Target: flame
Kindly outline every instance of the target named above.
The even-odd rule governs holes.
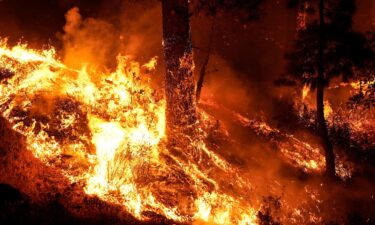
[[[9,48],[5,41],[0,41],[0,68],[12,75],[1,80],[0,91],[0,112],[13,125],[13,129],[25,136],[27,147],[34,155],[48,166],[60,170],[72,183],[83,181],[86,194],[95,195],[104,201],[123,206],[127,211],[140,220],[150,219],[146,212],[150,211],[176,221],[185,222],[201,221],[213,224],[256,224],[256,209],[235,195],[222,189],[220,184],[227,181],[225,177],[237,176],[236,170],[220,157],[208,149],[202,140],[204,135],[191,143],[199,156],[199,163],[186,153],[187,159],[171,153],[165,146],[165,102],[160,93],[151,89],[146,78],[142,77],[142,68],[149,70],[155,69],[157,57],[142,66],[125,56],[117,56],[117,70],[111,72],[99,70],[93,65],[85,65],[78,69],[70,68],[57,59],[55,49],[33,50],[22,44]],[[240,187],[246,187],[250,185],[239,178],[233,183]],[[61,166],[61,155],[71,156],[65,160],[70,166]],[[211,171],[218,171],[218,175],[212,175]]]
[[[324,115],[329,129],[335,132],[350,132],[349,143],[360,146],[364,149],[373,149],[372,144],[366,144],[369,143],[373,143],[373,141],[367,141],[375,139],[372,131],[374,130],[374,109],[361,106],[352,107],[344,102],[339,102],[333,106],[331,105],[330,101],[326,100],[324,102]],[[296,111],[302,123],[307,127],[311,127],[315,126],[316,111],[316,105],[306,99],[305,96],[309,89],[305,86],[302,92],[302,100],[297,98],[294,101]],[[375,80],[370,76],[368,80],[355,80],[348,83],[343,82],[327,87],[327,91],[342,88],[347,88],[351,95],[361,93],[364,95],[371,94],[371,89],[374,84]],[[336,154],[336,173],[342,180],[346,180],[351,177],[355,169],[353,165],[342,155]],[[313,157],[313,161],[306,161],[296,160],[302,162],[305,166],[305,168],[320,170],[323,166],[324,159],[320,160],[316,157]],[[303,155],[295,155],[291,158],[307,158]],[[341,135],[337,133],[333,135]],[[301,166],[303,164],[297,163]]]
[[[306,98],[310,91],[310,87],[308,85],[304,85],[302,92],[302,100],[304,100]]]
[[[342,82],[336,85],[328,87],[327,89],[335,89],[343,87],[349,87],[356,91],[360,91],[363,93],[364,93],[372,88],[371,87],[375,84],[375,79],[371,77],[368,77],[371,79],[367,80],[358,80],[352,81],[348,83],[344,82]]]
[[[265,122],[247,118],[239,113],[226,108],[225,106],[217,104],[211,101],[202,101],[202,103],[213,108],[215,110],[219,110],[222,112],[227,112],[230,117],[241,126],[251,128],[257,135],[261,136],[269,141],[279,148],[282,155],[285,160],[290,164],[307,172],[323,172],[325,164],[325,159],[322,154],[320,149],[311,145],[310,144],[299,139],[293,135],[282,131],[276,128],[272,127]]]
[[[327,119],[331,114],[332,116],[333,110],[328,100],[324,100],[324,117]],[[302,91],[302,101],[304,101],[310,92],[311,90],[309,86],[310,85],[304,85]],[[353,81],[352,83],[354,83]]]
[[[331,105],[328,100],[325,100],[324,103],[324,116],[326,119],[333,113],[333,109],[332,109]]]
[[[158,57],[154,56],[156,57],[153,57],[150,61],[143,65],[143,67],[149,70],[154,70],[156,68],[157,62]]]

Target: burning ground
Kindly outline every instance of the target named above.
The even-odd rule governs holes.
[[[8,185],[2,185],[2,191],[9,195],[1,203],[0,222],[7,224],[25,223],[46,224],[56,223],[89,224],[167,224],[182,223],[205,224],[322,224],[326,223],[369,224],[374,223],[373,163],[374,131],[373,112],[355,108],[348,113],[343,106],[333,106],[325,113],[334,139],[341,144],[343,139],[348,141],[347,145],[337,145],[338,166],[336,171],[341,181],[329,181],[322,178],[321,174],[324,169],[324,157],[311,127],[315,121],[307,88],[301,93],[292,97],[293,101],[285,103],[277,116],[290,117],[279,120],[267,116],[247,115],[236,111],[220,101],[220,94],[214,97],[205,97],[198,107],[198,131],[190,141],[191,148],[169,150],[166,146],[165,121],[165,102],[163,93],[150,84],[151,77],[156,75],[158,58],[151,58],[145,63],[138,63],[129,56],[118,54],[116,65],[107,65],[111,58],[93,57],[93,52],[101,42],[89,38],[94,28],[111,32],[111,26],[100,20],[82,20],[76,8],[67,13],[68,22],[64,28],[65,54],[61,60],[53,47],[42,50],[35,50],[24,44],[9,46],[3,38],[0,45],[1,91],[0,104],[1,118],[1,157],[0,182]],[[118,46],[109,44],[102,48],[98,55],[111,55]],[[107,40],[113,38],[110,34],[99,32],[99,36]],[[350,139],[345,139],[342,131],[350,131]],[[85,59],[86,64],[75,61],[75,57]],[[208,83],[208,90],[214,86]],[[351,153],[357,157],[348,157]]]

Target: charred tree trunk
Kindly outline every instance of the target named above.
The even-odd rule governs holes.
[[[317,90],[316,102],[317,106],[317,130],[320,136],[321,142],[325,152],[326,168],[326,175],[331,178],[335,177],[335,159],[332,145],[329,139],[327,126],[324,115],[324,91],[326,80],[324,76],[324,59],[325,37],[325,33],[324,29],[325,25],[324,18],[324,0],[319,0],[319,29],[318,64]]]
[[[190,30],[188,4],[188,0],[162,0],[163,30],[163,41],[166,75],[165,79],[166,111],[166,129],[169,144],[174,145],[181,136],[191,136],[194,131],[196,122],[195,84],[193,72],[193,57]]]
[[[213,41],[215,26],[216,19],[216,15],[214,15],[211,27],[208,46],[207,51],[205,55],[206,56],[204,60],[200,71],[199,78],[197,84],[196,97],[196,101],[199,102],[200,97],[206,72],[206,69],[210,58]]]

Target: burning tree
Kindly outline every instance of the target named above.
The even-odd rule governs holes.
[[[352,25],[352,18],[355,11],[355,4],[353,0],[320,0],[318,1],[309,1],[313,10],[311,12],[318,12],[314,20],[307,24],[305,29],[299,30],[294,50],[289,56],[289,71],[298,79],[312,88],[316,90],[316,119],[317,131],[319,135],[325,152],[326,168],[326,174],[330,177],[335,177],[335,156],[333,151],[333,147],[329,138],[328,131],[324,115],[324,90],[334,76],[340,76],[345,83],[355,74],[356,70],[365,66],[365,62],[374,60],[374,53],[364,35],[353,30]]]
[[[193,58],[190,31],[188,4],[188,0],[164,0],[162,3],[163,25],[163,42],[164,48],[166,76],[165,80],[166,85],[165,90],[167,107],[166,112],[167,119],[166,124],[170,144],[174,145],[176,141],[176,135],[181,134],[190,136],[197,121],[195,101],[195,89],[193,69]]]

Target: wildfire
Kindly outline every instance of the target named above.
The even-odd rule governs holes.
[[[33,50],[21,44],[11,48],[3,40],[0,44],[0,65],[1,71],[0,100],[0,112],[12,124],[13,129],[25,136],[27,147],[34,155],[48,166],[60,170],[73,183],[83,180],[85,193],[95,195],[105,201],[124,206],[129,213],[141,220],[150,219],[146,211],[162,215],[169,219],[183,222],[200,221],[217,224],[256,224],[256,210],[235,195],[222,189],[220,184],[225,182],[225,176],[230,177],[237,176],[235,169],[213,152],[207,149],[201,138],[192,144],[198,152],[202,162],[195,162],[192,157],[184,158],[168,151],[165,142],[165,102],[161,94],[149,87],[148,80],[142,76],[142,67],[152,71],[156,65],[156,58],[142,66],[124,56],[118,56],[118,67],[114,72],[98,71],[93,65],[87,65],[78,70],[67,67],[58,59],[53,48],[41,51]],[[240,187],[246,187],[245,183],[239,178],[234,184]],[[218,176],[210,171],[219,171]]]
[[[327,119],[333,112],[333,110],[328,100],[325,100],[324,103],[324,117]]]
[[[327,119],[332,115],[333,111],[333,110],[329,101],[328,100],[324,100],[324,117]],[[307,102],[306,98],[309,94],[311,90],[309,86],[310,85],[304,85],[302,91],[302,100],[303,102]],[[354,85],[354,82],[353,83]]]
[[[310,87],[308,85],[304,85],[302,92],[302,100],[304,100],[309,93],[310,91]]]
[[[350,132],[350,142],[354,145],[360,145],[365,149],[372,149],[371,144],[366,143],[373,143],[374,137],[373,133],[374,125],[373,109],[361,107],[355,108],[348,107],[348,105],[344,103],[338,104],[334,107],[331,105],[329,100],[324,100],[324,116],[327,122],[328,127],[332,135],[342,135],[346,132]],[[296,99],[295,104],[297,113],[305,127],[315,127],[315,122],[316,106],[310,100],[306,98],[310,90],[308,86],[304,86],[302,90],[302,101]],[[333,86],[327,87],[327,91],[334,89],[349,87],[351,93],[356,93],[361,92],[362,94],[366,94],[366,92],[370,92],[371,87],[374,83],[374,80],[370,80],[366,81],[353,81],[349,83],[339,83]],[[349,162],[345,158],[341,159],[342,156],[336,155],[336,172],[341,179],[345,180],[351,177],[355,167]],[[311,163],[305,162],[308,168],[312,168],[316,167],[314,162]],[[341,137],[335,136],[336,140]]]
[[[363,81],[354,81],[347,83],[342,82],[337,85],[330,87],[327,88],[330,89],[335,89],[337,88],[350,86],[353,89],[357,91],[359,90],[364,93],[365,92],[372,86],[375,84],[375,80],[373,79],[369,79],[371,80]]]
[[[319,148],[314,147],[307,143],[300,140],[291,134],[282,131],[278,129],[274,128],[270,126],[265,122],[247,118],[239,113],[226,108],[225,106],[219,105],[213,102],[206,101],[204,104],[214,109],[226,112],[235,122],[244,127],[248,127],[258,135],[269,141],[279,148],[283,158],[290,164],[307,172],[322,172],[324,167],[325,160]]]

